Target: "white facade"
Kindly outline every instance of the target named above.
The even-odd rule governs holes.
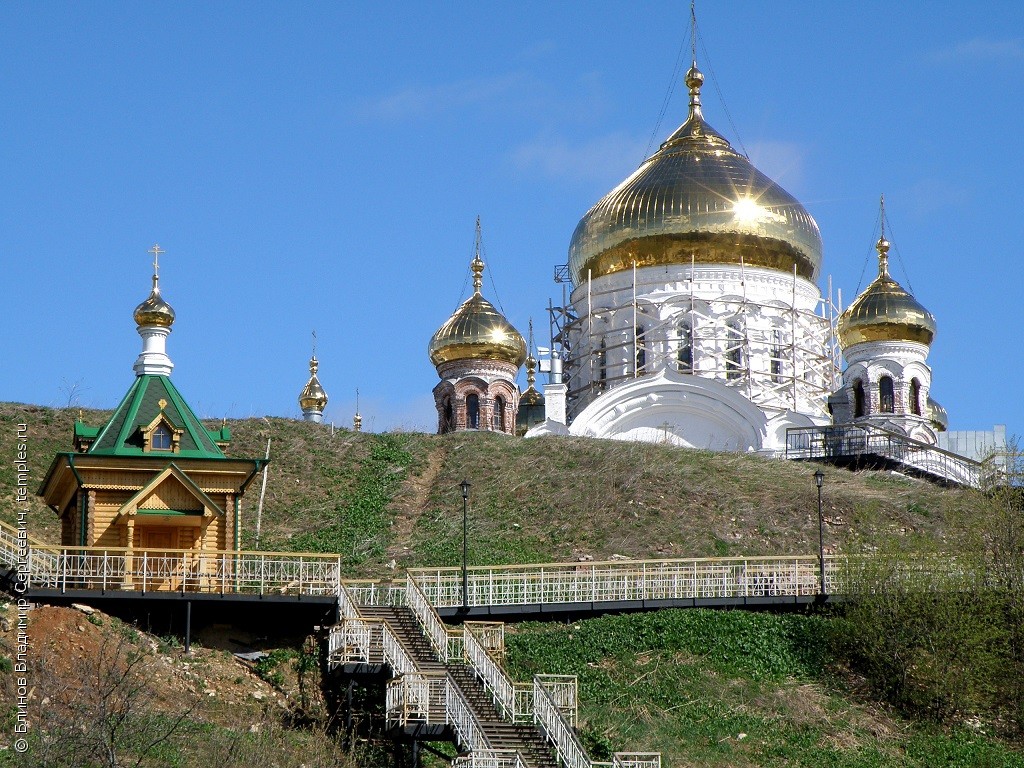
[[[843,352],[848,365],[843,375],[843,389],[834,404],[834,418],[837,423],[871,424],[931,445],[938,443],[937,433],[930,417],[928,402],[931,385],[931,370],[926,361],[929,349],[926,344],[909,341],[874,341],[855,344]]]
[[[658,441],[716,450],[779,450],[785,446],[785,427],[829,424],[827,397],[839,382],[830,308],[815,284],[803,277],[760,267],[697,264],[647,267],[603,276],[575,287],[570,300],[576,317],[564,329],[565,369],[571,434]]]

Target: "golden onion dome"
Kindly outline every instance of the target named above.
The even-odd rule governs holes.
[[[569,249],[569,269],[577,285],[588,279],[632,268],[668,264],[742,264],[776,269],[815,280],[822,262],[822,245],[818,226],[806,209],[792,196],[761,172],[703,120],[699,92],[704,79],[695,62],[685,77],[690,94],[689,117],[638,169],[588,211],[576,227]]]
[[[429,343],[428,350],[431,362],[436,366],[456,360],[480,359],[503,361],[519,367],[526,358],[526,344],[522,336],[495,307],[481,296],[482,275],[484,268],[484,262],[476,255],[471,263],[474,276],[474,292],[436,332]]]
[[[175,313],[173,309],[161,296],[158,281],[158,276],[154,273],[152,290],[149,296],[134,309],[134,320],[138,326],[156,326],[169,327],[173,325],[175,318]]]
[[[927,406],[926,413],[931,423],[938,432],[945,432],[948,428],[948,415],[944,407],[930,397],[927,400]]]
[[[322,412],[328,403],[328,396],[320,383],[317,375],[318,367],[318,361],[314,354],[310,359],[309,364],[310,378],[301,392],[298,399],[300,407],[304,410],[314,410]]]
[[[527,389],[521,393],[520,400],[520,407],[527,406],[543,406],[545,401],[543,396],[535,387],[537,361],[531,354],[527,357],[525,362],[527,370]]]
[[[890,246],[883,233],[876,245],[879,256],[879,275],[840,316],[837,325],[837,333],[841,347],[845,349],[859,343],[871,341],[907,341],[930,344],[934,337],[937,328],[934,316],[926,309],[888,273],[888,253]]]

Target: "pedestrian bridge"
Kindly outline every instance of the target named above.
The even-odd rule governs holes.
[[[539,675],[531,682],[511,682],[501,667],[504,629],[495,619],[565,615],[582,616],[673,607],[777,607],[822,601],[840,592],[847,560],[835,557],[702,558],[446,568],[412,568],[399,580],[372,581],[344,579],[344,562],[339,555],[245,551],[160,550],[46,545],[0,522],[0,562],[9,590],[36,601],[182,600],[191,614],[192,603],[311,602],[329,608],[335,614],[326,641],[327,669],[351,683],[362,675],[388,676],[385,706],[388,729],[418,746],[420,739],[451,738],[465,751],[456,764],[473,768],[535,768],[549,764],[542,751],[548,749],[558,764],[572,768],[660,768],[661,760],[657,754],[622,753],[610,763],[594,763],[586,754],[575,733],[576,680]],[[543,749],[530,741],[524,729],[540,731]],[[463,626],[454,630],[444,619],[454,619]]]

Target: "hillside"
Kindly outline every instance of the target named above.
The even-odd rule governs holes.
[[[386,575],[393,559],[397,568],[424,565],[452,565],[461,559],[461,479],[470,480],[469,559],[476,564],[604,559],[617,555],[639,558],[810,554],[817,551],[817,500],[812,474],[818,466],[652,445],[563,438],[524,440],[486,433],[438,436],[408,433],[368,434],[275,418],[228,421],[234,437],[230,452],[234,456],[261,457],[271,439],[271,462],[262,519],[261,549],[342,552],[352,576]],[[853,473],[826,467],[824,494],[826,548],[839,552],[860,551],[895,537],[938,542],[969,528],[972,509],[980,500],[974,492],[942,489],[922,481],[871,471]],[[0,403],[0,455],[12,456],[17,422],[29,424],[33,491],[56,451],[68,450],[75,411]],[[39,539],[56,542],[59,535],[54,514],[34,499],[30,526]],[[252,485],[243,503],[243,528],[247,547],[254,546],[259,482]],[[9,460],[0,465],[0,487],[4,488],[0,519],[13,520],[12,467]],[[83,414],[87,423],[100,424],[107,414],[94,411]]]
[[[274,418],[231,421],[233,456],[262,456],[270,438],[272,459],[262,517],[261,549],[340,552],[351,576],[389,576],[415,565],[455,565],[461,560],[461,479],[470,480],[469,559],[473,564],[653,557],[811,554],[817,550],[817,498],[812,465],[659,446],[561,438],[525,441],[486,433],[439,436],[400,433],[366,434]],[[596,756],[615,750],[663,750],[666,766],[827,766],[868,768],[898,766],[1024,766],[1024,758],[1002,726],[960,712],[942,724],[921,723],[877,702],[863,680],[832,654],[828,641],[836,620],[826,615],[792,616],[691,611],[596,619],[571,625],[523,624],[509,629],[509,665],[519,680],[539,671],[580,675],[582,730]],[[971,538],[990,501],[976,492],[945,489],[889,473],[844,471],[825,467],[826,548],[842,553],[894,548],[953,549]],[[55,451],[68,449],[75,412],[0,403],[0,455],[12,456],[17,423],[28,423],[34,491]],[[247,703],[230,724],[200,709],[188,722],[214,745],[233,742],[239,721],[276,734],[274,742],[324,751],[336,748],[317,730],[322,712],[297,731]],[[72,614],[72,626],[56,633],[51,656],[83,655],[78,638],[80,619]],[[34,501],[31,532],[44,540],[57,541],[54,513]],[[11,460],[0,463],[0,519],[13,520]],[[254,546],[258,481],[249,490],[242,515],[246,547]],[[176,651],[156,654],[172,675],[192,668],[194,662]],[[232,665],[215,637],[208,637],[209,658]],[[273,658],[296,658],[303,638],[296,638]],[[104,412],[85,412],[87,423],[102,423]],[[193,766],[186,749],[178,762],[153,764]],[[361,760],[364,766],[384,765],[379,755]],[[242,669],[237,675],[246,686],[252,673]],[[299,765],[281,756],[277,765]]]

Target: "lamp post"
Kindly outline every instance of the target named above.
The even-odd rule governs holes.
[[[468,613],[468,573],[467,548],[468,502],[470,483],[464,479],[460,484],[463,500],[463,537],[462,560],[462,613]]]
[[[824,552],[823,529],[822,494],[822,488],[824,480],[824,474],[820,468],[814,473],[814,478],[817,489],[818,497],[819,546],[819,594],[825,595],[825,567]]]

